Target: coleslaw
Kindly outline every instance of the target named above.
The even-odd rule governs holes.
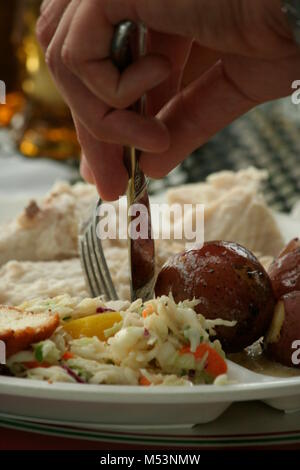
[[[138,300],[131,304],[123,301],[106,302],[101,298],[83,300],[64,295],[50,299],[35,299],[20,305],[21,309],[33,312],[41,312],[46,311],[58,314],[60,318],[60,324],[52,336],[46,340],[32,345],[29,350],[19,352],[8,359],[7,365],[14,376],[30,379],[45,380],[50,383],[57,382],[153,386],[158,385],[177,385],[192,386],[196,384],[212,384],[220,385],[227,383],[227,366],[224,353],[219,340],[213,340],[216,326],[221,324],[230,327],[234,326],[235,322],[220,320],[208,320],[194,311],[198,300],[175,303],[171,294],[145,302]],[[104,328],[108,321],[111,323],[108,328]]]

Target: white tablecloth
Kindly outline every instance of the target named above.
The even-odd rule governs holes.
[[[46,159],[30,159],[23,157],[15,151],[12,144],[7,131],[2,130],[0,133],[0,162],[1,166],[0,173],[0,197],[17,196],[39,197],[44,194],[51,188],[54,182],[64,180],[70,181],[78,176],[77,169],[62,163]]]

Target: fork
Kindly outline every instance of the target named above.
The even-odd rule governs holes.
[[[101,239],[97,235],[97,226],[99,210],[102,203],[101,198],[99,200],[93,214],[88,221],[81,228],[82,233],[79,237],[78,241],[80,258],[87,285],[92,296],[95,297],[105,296],[106,300],[119,300],[109,271],[104,253]]]
[[[107,300],[117,300],[118,298],[105,257],[101,240],[97,235],[97,223],[102,200],[100,199],[90,220],[81,227],[82,235],[79,236],[79,252],[85,278],[92,297],[105,296]],[[147,244],[143,246],[145,254],[141,256],[141,247],[138,242],[133,242],[129,237],[130,284],[131,288],[131,300],[141,297],[144,301],[152,295],[154,276],[154,247],[153,249],[151,236]],[[121,72],[130,64],[135,56],[139,56],[145,50],[145,31],[142,26],[138,27],[130,21],[124,21],[117,26],[113,39],[111,49],[111,57],[114,64]],[[129,175],[129,185],[127,194],[128,206],[136,202],[143,201],[146,207],[148,206],[150,220],[150,214],[149,203],[145,178],[138,165],[138,153],[132,148],[126,147],[124,151],[124,162]],[[142,113],[145,111],[145,100],[143,96],[134,107],[135,111]],[[151,221],[149,228],[151,232]]]

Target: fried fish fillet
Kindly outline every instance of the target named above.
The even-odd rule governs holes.
[[[0,306],[0,341],[4,342],[6,346],[6,353],[7,357],[20,351],[27,349],[32,344],[49,338],[55,330],[59,324],[59,316],[51,312],[35,313],[24,311],[14,307],[4,306]]]

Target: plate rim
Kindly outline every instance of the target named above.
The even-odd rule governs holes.
[[[250,383],[241,383],[217,386],[213,385],[196,385],[192,387],[182,387],[160,386],[152,387],[124,386],[112,385],[79,384],[58,382],[51,384],[45,381],[27,379],[11,377],[0,377],[0,397],[4,396],[30,398],[36,397],[40,399],[68,401],[74,401],[100,403],[117,403],[122,397],[122,403],[133,403],[140,404],[149,403],[149,397],[152,404],[166,403],[170,404],[199,403],[216,403],[235,402],[253,400],[263,400],[288,397],[300,394],[300,377],[280,379]]]

